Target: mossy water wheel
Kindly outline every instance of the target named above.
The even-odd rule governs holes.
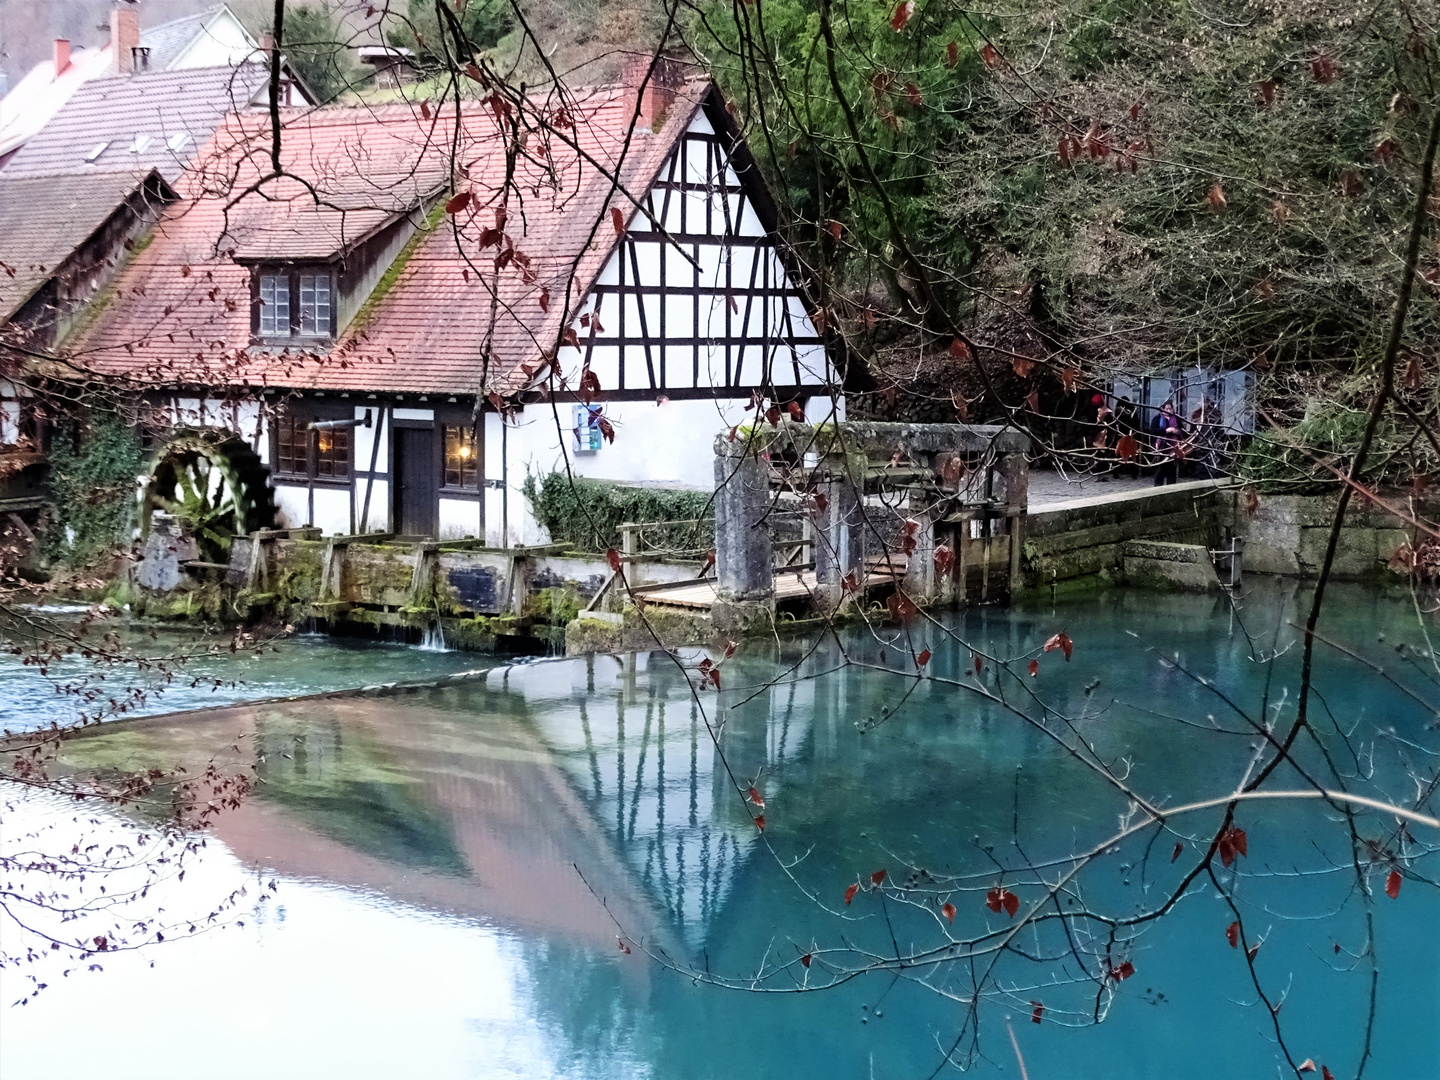
[[[148,465],[148,479],[141,498],[140,523],[142,537],[148,536],[156,513],[169,514],[194,541],[208,561],[226,561],[233,537],[274,525],[276,510],[266,468],[250,445],[232,433],[187,430],[174,433],[156,450]]]

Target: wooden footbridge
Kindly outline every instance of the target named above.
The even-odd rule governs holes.
[[[711,577],[690,582],[672,583],[636,587],[629,594],[648,604],[710,611],[717,600],[717,578]],[[778,566],[773,573],[773,599],[777,608],[795,604],[807,605],[816,602],[820,595],[817,571],[812,567],[805,570]],[[860,582],[860,593],[887,592],[904,580],[908,563],[905,557],[887,558],[879,556],[871,558]]]

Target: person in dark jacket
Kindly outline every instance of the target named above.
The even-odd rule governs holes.
[[[1177,483],[1182,451],[1182,424],[1171,402],[1167,401],[1153,420],[1151,426],[1151,432],[1155,440],[1155,449],[1160,458],[1155,474],[1155,486]]]

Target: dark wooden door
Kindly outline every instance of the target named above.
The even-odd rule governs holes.
[[[432,537],[436,535],[438,503],[438,481],[435,437],[432,429],[396,428],[396,481],[395,508],[397,517],[396,532],[403,535]]]

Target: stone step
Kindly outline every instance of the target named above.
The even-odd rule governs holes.
[[[1144,540],[1130,540],[1123,544],[1123,567],[1126,580],[1131,584],[1173,588],[1189,591],[1221,591],[1221,584],[1208,549],[1203,545]]]

